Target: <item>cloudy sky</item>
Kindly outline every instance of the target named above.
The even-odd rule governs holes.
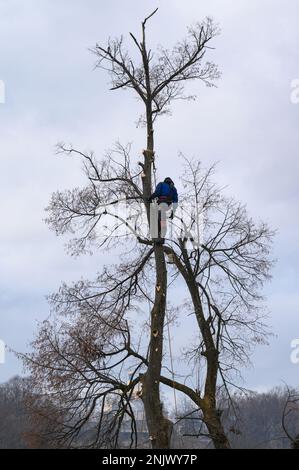
[[[0,222],[0,339],[16,350],[25,351],[38,322],[47,317],[49,311],[45,296],[57,289],[62,280],[71,281],[83,276],[94,276],[106,255],[73,259],[65,253],[62,239],[55,237],[44,224],[44,209],[53,190],[74,187],[81,182],[80,165],[55,156],[55,144],[60,141],[70,142],[84,150],[93,149],[99,156],[117,140],[124,142],[133,141],[136,153],[144,147],[143,130],[135,127],[141,107],[130,93],[108,91],[108,77],[102,72],[93,70],[95,59],[88,49],[109,36],[127,35],[130,30],[138,34],[141,20],[158,6],[160,11],[151,22],[148,30],[153,48],[160,43],[168,47],[185,35],[186,27],[209,14],[221,25],[222,33],[214,42],[215,48],[210,58],[218,64],[223,74],[217,89],[206,88],[200,83],[193,84],[190,90],[199,97],[195,103],[178,102],[173,108],[173,116],[160,119],[156,132],[161,177],[171,168],[174,179],[180,174],[179,152],[200,158],[206,166],[218,160],[217,182],[226,186],[226,192],[247,204],[250,214],[256,219],[262,219],[278,230],[274,249],[277,260],[272,283],[266,286],[267,304],[271,312],[269,323],[274,334],[268,346],[258,348],[253,358],[254,367],[244,372],[246,385],[259,391],[286,382],[298,386],[299,364],[291,364],[291,340],[299,338],[298,247],[298,228],[299,132],[299,105],[291,103],[291,81],[299,77],[298,49],[299,43],[299,4],[297,0],[186,0],[103,1],[91,0],[0,0],[0,79],[5,85],[5,103],[0,104]],[[13,355],[8,354],[4,365],[0,365],[0,383],[21,372],[21,367]]]

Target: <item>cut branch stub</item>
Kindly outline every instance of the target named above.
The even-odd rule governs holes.
[[[153,333],[153,335],[156,339],[158,337],[159,333],[159,331],[158,330],[154,330]]]
[[[161,290],[161,286],[158,284],[156,287],[157,292],[159,293]]]
[[[154,152],[150,150],[144,150],[143,153],[144,157],[153,161],[155,156],[155,152]]]

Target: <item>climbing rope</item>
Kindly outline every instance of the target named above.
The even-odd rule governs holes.
[[[156,175],[157,171],[155,163],[155,157],[153,157],[153,169],[154,183],[156,188],[157,184],[157,180]]]
[[[169,348],[170,360],[171,370],[173,385],[173,389],[174,401],[176,418],[177,420],[178,414],[177,399],[176,395],[175,382],[175,377],[173,359],[172,346],[171,341],[170,322],[169,316],[168,314],[168,310],[166,310],[167,327],[168,331],[168,338]]]
[[[173,390],[174,401],[175,411],[175,417],[176,421],[180,420],[179,414],[178,413],[177,398],[175,384],[175,375],[174,370],[173,357],[171,339],[170,325],[170,321],[168,313],[168,309],[166,312],[167,324],[168,332],[169,352],[170,356],[171,374],[172,372]],[[181,446],[181,448],[184,448],[184,441],[183,437],[180,432],[179,430],[178,432],[178,436]]]

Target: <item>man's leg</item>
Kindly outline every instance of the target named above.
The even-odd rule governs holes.
[[[162,216],[160,207],[159,205],[158,212],[158,239],[161,239],[161,222]]]
[[[161,219],[160,226],[160,237],[162,240],[165,239],[167,231],[167,212],[169,209],[169,207],[167,203],[162,203],[159,205],[160,221]]]
[[[159,238],[160,229],[159,227],[160,223],[159,221],[160,213],[159,208],[157,204],[153,202],[153,203],[150,204],[150,235],[153,240],[155,240]]]

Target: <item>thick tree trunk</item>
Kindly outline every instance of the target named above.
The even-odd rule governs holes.
[[[169,448],[172,428],[172,424],[168,419],[164,417],[162,404],[160,397],[160,380],[163,350],[163,334],[166,304],[167,274],[166,265],[162,246],[157,245],[155,248],[155,257],[157,269],[157,275],[156,294],[154,306],[151,312],[151,334],[149,352],[148,368],[143,380],[143,386],[142,395],[149,434],[153,448]]]
[[[167,271],[164,251],[162,246],[156,244],[154,248],[155,252],[156,278],[156,288],[154,305],[151,312],[151,335],[149,349],[148,369],[143,378],[142,383],[143,387],[142,392],[142,396],[149,435],[151,440],[152,448],[157,448],[166,449],[170,447],[170,441],[172,429],[172,422],[164,417],[162,404],[160,396],[160,380],[163,352],[163,336],[166,306],[167,284]],[[144,170],[145,176],[143,180],[143,193],[146,200],[152,192],[152,170],[154,154],[154,135],[152,117],[151,102],[147,107],[147,149],[144,155]],[[150,204],[146,202],[147,210],[148,222],[150,225]]]
[[[205,349],[202,354],[206,358],[207,364],[206,380],[205,383],[204,396],[201,402],[201,407],[203,414],[204,420],[214,445],[216,449],[230,449],[230,444],[223,428],[219,411],[216,406],[217,381],[218,371],[218,352],[216,347],[207,321],[204,316],[198,288],[194,280],[189,278],[188,286],[192,299],[198,324],[204,341]]]
[[[209,404],[208,406],[201,406],[203,413],[203,418],[208,430],[215,448],[218,449],[230,449],[231,447],[227,437],[224,430],[221,420],[221,418],[218,411],[214,405]],[[203,403],[207,401],[207,399],[203,399]]]

